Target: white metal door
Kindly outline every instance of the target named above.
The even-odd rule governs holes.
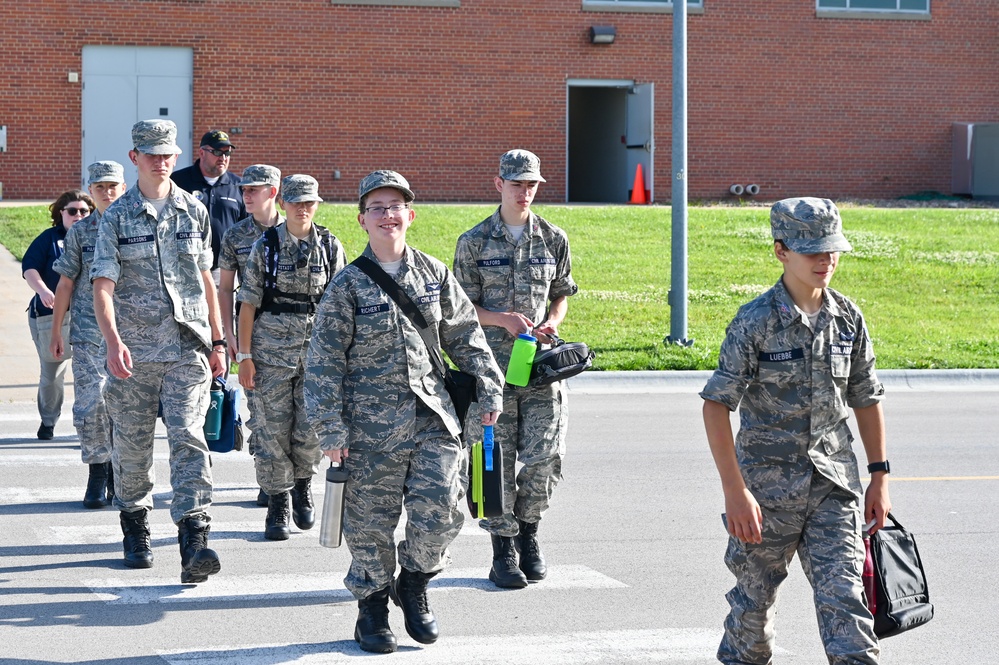
[[[627,176],[626,189],[632,189],[638,165],[642,165],[644,183],[649,195],[648,203],[654,200],[654,180],[653,176],[654,156],[654,83],[633,85],[627,98],[627,118],[626,137],[627,157]]]
[[[81,173],[85,184],[86,166],[94,161],[110,159],[125,165],[126,180],[131,186],[138,176],[126,153],[132,148],[131,126],[139,120],[165,117],[178,125],[178,143],[183,151],[177,162],[177,169],[191,164],[193,102],[192,97],[193,69],[193,52],[190,48],[84,46],[83,54],[82,125],[83,129]]]

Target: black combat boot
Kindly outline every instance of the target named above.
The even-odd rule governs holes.
[[[355,628],[354,638],[359,644],[362,650],[375,653],[391,653],[397,650],[397,641],[388,623],[389,610],[388,606],[389,596],[389,588],[384,588],[358,601],[359,612]]]
[[[540,581],[546,578],[547,570],[546,562],[537,539],[538,522],[530,523],[519,521],[519,533],[515,540],[520,556],[519,567],[528,581]]]
[[[405,618],[405,625],[407,633],[416,641],[423,644],[432,644],[439,638],[439,631],[435,617],[429,605],[426,593],[428,581],[437,573],[424,573],[403,568],[399,576],[390,587],[391,596],[396,605],[402,608]]]
[[[120,522],[123,534],[124,563],[127,568],[150,568],[153,564],[153,554],[151,550],[150,528],[148,522],[146,509],[141,509],[132,512],[120,511]]]
[[[260,487],[256,500],[256,505],[260,507],[267,507],[269,504],[269,498],[266,492]]]
[[[489,580],[499,587],[504,588],[523,588],[528,586],[527,579],[518,567],[514,538],[492,534],[491,538],[493,550],[493,558],[492,567],[489,573]]]
[[[95,509],[102,508],[108,505],[106,498],[106,491],[108,479],[107,470],[107,463],[98,463],[96,464],[89,464],[89,476],[84,498],[83,503],[84,507],[90,509]]]
[[[315,518],[314,503],[311,488],[311,477],[305,478],[297,479],[291,491],[292,509],[292,515],[294,522],[299,529],[304,530],[309,530],[314,526]]]
[[[269,496],[268,508],[265,520],[265,538],[271,540],[287,540],[290,536],[290,530],[289,523],[290,519],[289,506],[289,492],[281,492],[281,493]]]
[[[221,567],[217,552],[207,547],[208,536],[210,528],[208,515],[203,513],[198,515],[188,516],[178,523],[178,540],[180,549],[182,566],[181,583],[198,583],[206,581],[210,575],[218,573]]]
[[[107,474],[106,496],[108,504],[112,505],[115,495],[114,478],[113,465],[111,461],[106,462]]]

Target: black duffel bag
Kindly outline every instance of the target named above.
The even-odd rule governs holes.
[[[553,341],[551,348],[540,350],[536,353],[531,371],[529,386],[543,386],[572,377],[592,367],[594,354],[584,342],[566,342],[557,336],[550,334]]]

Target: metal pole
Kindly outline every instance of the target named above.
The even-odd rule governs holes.
[[[673,0],[672,140],[672,177],[671,196],[672,200],[671,239],[671,286],[668,299],[670,307],[670,333],[663,343],[690,346],[694,341],[687,338],[688,267],[687,258],[687,232],[688,228],[687,187],[687,37],[686,33],[687,15],[687,0]]]

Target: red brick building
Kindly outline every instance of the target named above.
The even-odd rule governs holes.
[[[326,200],[354,200],[358,179],[376,167],[404,172],[423,201],[495,200],[491,181],[499,155],[510,147],[525,147],[541,155],[546,184],[542,201],[627,200],[637,158],[652,167],[646,186],[660,203],[670,200],[672,5],[661,0],[34,0],[0,7],[0,127],[0,181],[7,199],[50,198],[79,182],[82,165],[97,158],[124,161],[131,121],[161,114],[181,118],[184,160],[189,160],[203,131],[216,127],[232,131],[237,150],[233,171],[257,161],[316,176]],[[999,122],[999,1],[984,0],[692,0],[688,20],[689,197],[725,199],[732,184],[757,184],[766,200],[801,194],[889,198],[925,190],[951,191],[952,122]],[[615,40],[609,44],[592,44],[592,26],[614,26]],[[181,73],[157,71],[175,56]],[[642,122],[652,123],[646,141],[638,130]]]

